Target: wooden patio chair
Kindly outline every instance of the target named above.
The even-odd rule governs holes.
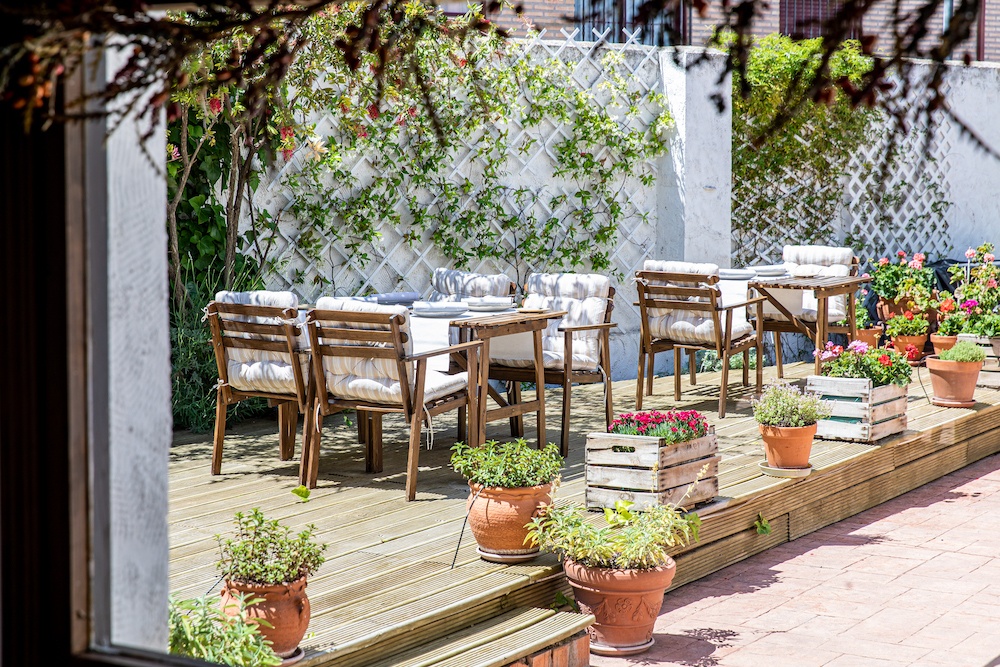
[[[859,260],[850,247],[842,247],[819,245],[784,245],[782,258],[790,276],[801,277],[828,276],[857,276],[859,269]],[[772,333],[778,377],[783,379],[783,368],[780,333],[803,333],[768,300],[763,305],[763,331]],[[812,291],[772,288],[768,290],[794,315],[805,322],[817,322],[817,300]],[[835,296],[828,299],[827,332],[849,334],[851,328],[837,323],[853,317],[853,309],[848,308],[849,299],[845,296]]]
[[[290,460],[294,455],[294,443],[298,414],[306,410],[308,386],[308,351],[298,318],[298,299],[293,293],[262,291],[242,292],[220,291],[207,306],[206,315],[210,327],[219,377],[217,389],[217,405],[211,471],[213,475],[220,475],[228,406],[253,397],[262,397],[278,408],[279,454],[281,460]]]
[[[611,321],[615,290],[606,276],[595,274],[550,274],[537,273],[529,275],[525,285],[523,307],[568,312],[564,317],[552,319],[542,336],[545,384],[560,384],[563,389],[563,397],[560,448],[564,456],[568,454],[569,431],[571,408],[571,389],[574,384],[603,384],[606,422],[609,427],[614,418],[612,395],[609,329],[618,326]],[[520,402],[520,382],[536,382],[533,351],[528,347],[520,354],[491,348],[489,378],[509,382],[508,402]],[[512,422],[512,436],[523,436],[523,419],[517,416]],[[543,392],[545,387],[537,387],[536,391]]]
[[[317,484],[323,416],[354,409],[366,426],[363,431],[367,472],[382,472],[382,416],[388,413],[402,413],[410,428],[406,481],[406,500],[415,499],[422,421],[447,411],[462,408],[475,420],[480,342],[472,341],[418,354],[413,353],[408,310],[402,306],[381,305],[351,300],[324,297],[307,313],[306,322],[312,356],[311,408],[307,414],[299,482],[313,489]],[[455,353],[465,354],[468,372],[449,374],[428,368],[428,358]],[[472,423],[469,433],[479,433]]]
[[[757,354],[756,391],[762,390],[762,334],[759,316],[756,329],[749,321],[748,308],[759,309],[764,297],[749,298],[723,305],[719,279],[719,267],[714,264],[646,260],[643,270],[635,272],[641,325],[636,392],[636,409],[641,411],[645,385],[645,395],[652,395],[654,362],[656,353],[673,350],[674,354],[674,400],[681,400],[681,352],[687,349],[691,385],[697,384],[696,353],[700,350],[715,351],[722,363],[719,406],[719,418],[725,417],[730,358],[735,354],[743,354],[743,386],[749,386],[749,350],[755,349]]]

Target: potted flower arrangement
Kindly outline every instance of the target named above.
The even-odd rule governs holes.
[[[467,504],[469,526],[478,544],[477,551],[482,559],[493,562],[508,563],[524,562],[538,555],[538,547],[525,547],[526,525],[545,506],[552,502],[551,494],[558,481],[564,460],[555,444],[551,443],[540,449],[529,446],[523,438],[504,443],[491,440],[476,448],[460,442],[452,447],[451,464],[454,470],[466,478],[470,488]]]
[[[660,504],[687,502],[689,506],[715,497],[718,492],[718,445],[714,430],[704,415],[694,410],[677,411],[646,411],[622,414],[614,420],[607,431],[588,434],[586,446],[586,507],[591,508],[613,508],[618,500],[632,501],[637,509],[644,509]]]
[[[868,260],[874,265],[870,273],[872,289],[879,295],[878,309],[879,317],[885,323],[893,316],[902,314],[906,310],[914,312],[928,312],[932,310],[934,296],[934,275],[932,270],[924,266],[926,256],[921,252],[914,253],[912,259],[907,259],[907,253],[901,250],[896,253],[895,261],[885,256],[876,261],[872,259]]]
[[[940,353],[928,356],[926,360],[926,365],[931,377],[933,392],[932,403],[939,406],[968,408],[975,406],[974,393],[979,374],[983,367],[986,357],[985,349],[969,341],[957,341],[954,346]]]
[[[262,634],[279,657],[291,660],[302,654],[299,644],[307,629],[310,618],[310,604],[305,590],[307,579],[324,561],[325,545],[315,541],[315,526],[309,525],[297,534],[276,519],[266,518],[258,507],[248,513],[236,512],[234,517],[235,535],[227,538],[217,535],[221,555],[217,565],[224,579],[220,605],[228,615],[242,614],[248,621],[258,623]],[[252,602],[244,607],[244,598],[250,598]]]
[[[631,655],[647,651],[654,643],[652,631],[666,591],[675,576],[676,564],[667,551],[697,540],[701,521],[697,514],[684,512],[674,505],[658,505],[644,511],[636,511],[628,501],[620,501],[604,511],[605,525],[599,526],[585,517],[585,510],[579,506],[550,506],[530,524],[529,540],[545,551],[554,553],[562,560],[565,573],[581,611],[595,615],[595,621],[591,628],[591,652],[602,655]]]
[[[885,437],[905,430],[908,385],[911,379],[912,370],[905,357],[892,348],[878,348],[856,339],[845,348],[828,343],[821,356],[821,374],[807,377],[806,390],[818,393],[831,409],[830,417],[818,421],[816,437],[865,442],[873,442]]]
[[[915,363],[920,361],[923,356],[923,351],[928,339],[929,322],[923,313],[917,313],[907,310],[903,314],[890,317],[886,324],[886,333],[897,351],[905,355],[908,361]]]
[[[806,474],[811,470],[809,460],[813,439],[817,431],[817,421],[830,416],[830,408],[814,392],[805,392],[796,385],[783,383],[770,383],[760,397],[752,400],[752,409],[763,439],[767,464],[760,467],[767,473],[787,476]]]

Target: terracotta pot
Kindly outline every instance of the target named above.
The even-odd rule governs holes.
[[[882,334],[882,327],[870,327],[872,328],[860,329],[857,330],[856,340],[864,342],[870,347],[878,347],[880,338]]]
[[[526,547],[524,543],[528,531],[525,527],[538,512],[542,505],[551,503],[551,484],[529,487],[512,488],[486,487],[470,482],[470,494],[467,500],[468,520],[469,526],[479,546],[478,552],[484,560],[503,563],[522,562],[535,558],[539,551],[538,547]]]
[[[239,613],[239,603],[234,594],[239,593],[256,598],[262,598],[262,601],[248,607],[245,611],[246,620],[263,619],[273,627],[259,624],[261,635],[272,643],[272,649],[280,658],[288,658],[295,653],[308,627],[311,615],[310,604],[305,591],[307,578],[304,576],[291,583],[267,586],[228,581],[224,584],[221,595],[221,604],[224,611],[231,616]]]
[[[957,335],[952,336],[948,336],[936,334],[931,334],[930,339],[935,355],[939,355],[940,353],[953,347],[957,341]]]
[[[591,637],[590,652],[601,655],[631,655],[647,651],[655,643],[652,635],[655,621],[660,610],[665,592],[672,581],[676,570],[676,564],[671,558],[665,566],[645,570],[629,569],[590,568],[568,559],[564,563],[564,572],[574,592],[575,599],[582,613],[594,614],[596,620],[589,630]]]
[[[893,302],[893,300],[879,297],[876,307],[877,314],[881,322],[886,322],[893,316],[898,315],[902,315],[908,310],[916,315],[923,313],[926,317],[932,330],[936,327],[938,317],[938,313],[936,309],[921,310],[917,308],[912,308],[908,307],[907,300],[903,299],[898,303]],[[936,290],[931,297],[933,298],[937,295]]]
[[[796,427],[781,427],[759,424],[759,428],[763,439],[768,467],[778,468],[801,469],[810,468],[809,459],[812,443],[817,430],[817,423],[808,426]]]
[[[933,392],[932,403],[939,406],[972,408],[975,404],[974,393],[978,376],[985,362],[962,362],[941,360],[937,355],[931,355],[926,358],[926,366],[930,374]]]
[[[899,353],[906,356],[906,345],[911,344],[917,348],[918,354],[917,358],[909,361],[920,361],[924,355],[924,350],[929,337],[926,333],[918,336],[898,336],[892,337],[892,344]]]

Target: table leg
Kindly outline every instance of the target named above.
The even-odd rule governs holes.
[[[821,356],[825,348],[826,340],[827,336],[826,332],[828,313],[828,297],[822,297],[818,299],[817,307],[816,338],[815,344],[816,352],[814,364],[815,374],[820,376],[822,363]]]
[[[849,342],[854,341],[857,335],[856,308],[856,297],[853,289],[848,295],[848,307],[847,311],[848,315],[849,333]]]
[[[545,420],[545,409],[544,405],[545,385],[543,348],[542,343],[542,330],[536,329],[533,334],[534,359],[536,383],[536,400],[538,401],[537,418],[537,429],[538,447],[541,448],[545,447],[547,443],[547,434]]]
[[[489,348],[490,338],[482,338],[483,342],[480,361],[481,368],[478,392],[478,413],[477,426],[479,434],[478,443],[486,443],[486,423],[487,401],[489,393],[489,367],[490,363]]]

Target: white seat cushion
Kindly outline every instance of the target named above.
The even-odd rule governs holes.
[[[336,374],[325,372],[328,393],[340,399],[355,400],[388,405],[402,405],[402,392],[400,383],[390,378],[382,377],[369,377],[350,374]],[[429,402],[462,391],[467,387],[468,380],[466,372],[449,374],[427,369],[424,387],[424,401]]]
[[[854,254],[850,247],[818,246],[797,246],[785,245],[783,253],[783,260],[790,275],[797,277],[846,276],[850,275]],[[816,322],[818,315],[818,301],[813,291],[784,289],[773,289],[768,291],[776,298],[794,315],[804,321]],[[836,323],[846,318],[846,296],[840,295],[828,299],[828,323]],[[764,319],[772,321],[788,321],[787,317],[767,300],[763,305]]]
[[[525,308],[568,311],[564,318],[551,320],[542,335],[543,364],[546,369],[564,369],[564,333],[558,330],[560,326],[571,327],[603,323],[606,317],[611,280],[605,276],[594,274],[533,274],[528,277],[526,294],[523,304]],[[574,332],[572,369],[594,371],[598,369],[600,354],[600,330]],[[491,349],[491,363],[506,366],[528,368],[534,365],[532,346],[524,345],[519,349],[498,345],[496,351]]]

